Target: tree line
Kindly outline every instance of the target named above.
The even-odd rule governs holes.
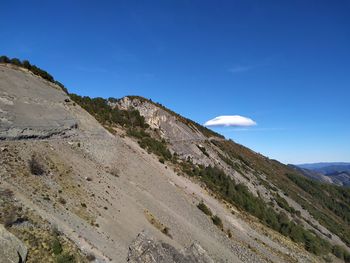
[[[11,64],[20,67],[25,68],[32,72],[32,73],[41,77],[46,80],[51,82],[59,86],[67,93],[68,93],[67,89],[65,88],[63,84],[55,80],[53,76],[46,71],[32,64],[27,60],[21,60],[17,58],[10,58],[6,56],[0,56],[0,63],[7,64]]]

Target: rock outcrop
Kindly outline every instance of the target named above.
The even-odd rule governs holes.
[[[3,225],[0,225],[0,262],[3,263],[24,263],[26,259],[27,253],[27,249],[25,245],[16,237],[8,231],[7,231]]]
[[[183,252],[178,251],[177,249],[172,246],[168,244],[163,242],[157,241],[145,232],[141,232],[129,248],[129,252],[127,262],[134,263],[213,263],[214,261],[208,256],[206,251],[197,243],[194,243]]]
[[[51,137],[56,135],[69,134],[77,127],[77,122],[68,111],[69,98],[58,86],[39,77],[24,69],[16,69],[6,65],[0,65],[1,76],[0,81],[0,140],[12,140],[33,138],[42,139]]]

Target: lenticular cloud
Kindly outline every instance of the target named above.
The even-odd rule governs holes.
[[[249,118],[238,115],[229,115],[227,116],[219,116],[207,121],[207,122],[204,123],[204,126],[218,126],[231,127],[229,126],[238,127],[247,127],[256,125],[256,122]]]

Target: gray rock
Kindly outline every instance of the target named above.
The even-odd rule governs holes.
[[[69,99],[65,93],[56,85],[45,80],[23,69],[17,69],[4,65],[0,65],[0,140],[38,139],[43,139],[55,136],[69,135],[74,132],[77,126],[77,122],[70,112],[65,100]]]
[[[145,232],[141,232],[134,241],[129,248],[129,250],[127,262],[134,263],[212,263],[213,261],[207,254],[205,250],[197,243],[193,244],[182,253],[169,244],[155,240]]]
[[[27,253],[27,249],[25,245],[16,237],[7,230],[5,228],[3,225],[0,225],[0,263],[24,263],[26,260]]]

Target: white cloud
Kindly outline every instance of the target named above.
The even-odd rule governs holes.
[[[245,127],[254,126],[257,124],[256,122],[249,118],[238,115],[230,115],[226,116],[219,116],[207,121],[207,122],[204,123],[204,126],[218,126],[231,127],[229,126],[238,127]]]

